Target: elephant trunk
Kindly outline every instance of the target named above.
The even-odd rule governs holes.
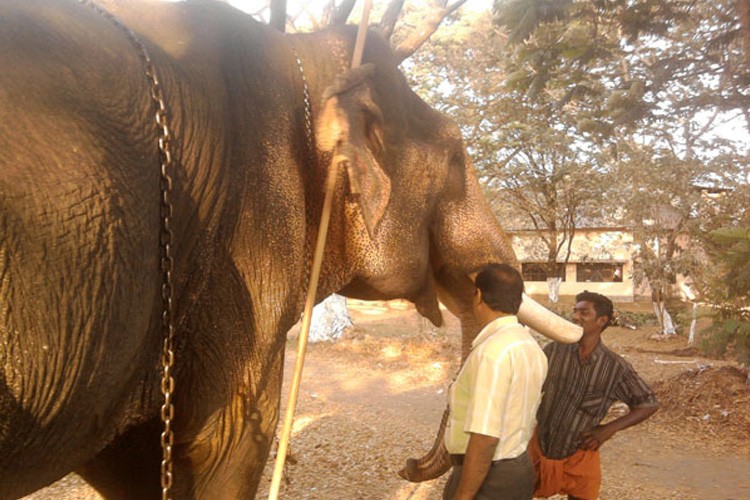
[[[437,478],[441,476],[450,469],[451,465],[450,459],[444,443],[444,435],[450,409],[446,407],[441,420],[440,426],[432,447],[429,452],[422,457],[417,459],[411,458],[407,459],[405,467],[398,472],[401,477],[411,482],[417,483]]]
[[[449,407],[446,406],[435,438],[432,447],[426,454],[419,458],[408,458],[405,465],[398,473],[401,477],[411,482],[418,483],[438,478],[447,472],[451,467],[450,457],[444,442],[444,437],[449,415]],[[444,290],[440,290],[441,300],[448,303],[448,307],[461,319],[462,333],[462,343],[461,362],[462,366],[470,351],[472,342],[481,328],[467,307],[457,308],[457,302],[451,300],[451,296],[446,294]]]

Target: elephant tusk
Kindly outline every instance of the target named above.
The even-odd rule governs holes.
[[[580,339],[583,333],[582,328],[554,313],[543,306],[524,293],[523,300],[518,315],[519,321],[539,333],[555,341],[566,343],[575,343]]]

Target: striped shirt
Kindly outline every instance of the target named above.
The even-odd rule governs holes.
[[[493,460],[515,458],[525,451],[534,429],[536,412],[541,398],[541,390],[547,370],[547,360],[542,350],[525,327],[520,326],[515,316],[504,316],[493,321],[484,327],[472,344],[472,349],[449,392],[450,414],[445,435],[446,448],[450,454],[465,454],[471,432],[499,438],[499,442],[495,450]]]
[[[538,412],[538,436],[543,454],[549,459],[564,459],[577,451],[581,433],[599,425],[615,401],[623,401],[630,408],[656,406],[658,402],[653,392],[626,360],[609,349],[600,341],[586,360],[580,361],[577,344],[564,344],[553,342],[545,346],[544,351],[549,361],[549,374],[544,385],[542,402]]]

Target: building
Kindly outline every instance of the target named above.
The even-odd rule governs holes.
[[[560,296],[570,296],[585,290],[601,293],[615,300],[632,301],[636,298],[648,294],[642,287],[636,287],[633,280],[633,257],[638,249],[634,243],[632,230],[625,227],[599,227],[578,229],[571,244],[571,253],[567,264],[559,262],[558,269],[562,278],[559,291]],[[542,240],[540,231],[525,229],[507,231],[518,259],[521,263],[527,294],[547,295],[548,291],[546,264],[547,247]],[[564,251],[559,254],[564,257]]]
[[[639,252],[639,247],[634,240],[633,228],[622,224],[622,212],[616,208],[613,213],[579,222],[585,227],[577,228],[570,250],[570,256],[567,263],[562,262],[567,252],[567,242],[558,253],[558,275],[562,277],[559,292],[559,296],[570,296],[586,290],[602,293],[616,300],[627,301],[651,297],[651,286],[645,276],[641,276],[640,285],[634,283],[634,261]],[[699,216],[701,210],[718,211],[722,208],[715,203],[726,196],[728,189],[694,186],[695,191],[700,194],[700,201],[691,202],[688,213],[669,204],[656,204],[650,210],[652,216],[642,221],[641,232],[645,229],[652,234],[646,239],[652,253],[661,254],[660,246],[668,236],[674,245],[674,257],[687,251],[695,260],[708,259],[700,245],[693,245],[687,233],[682,232],[681,226],[684,221]],[[529,227],[529,223],[522,217],[513,219],[506,216],[517,229],[507,230],[517,257],[521,264],[527,293],[547,296],[549,289],[547,282],[547,246],[542,239],[548,232]],[[671,294],[692,301],[689,280],[677,271],[669,277],[668,268],[665,264],[664,280]]]

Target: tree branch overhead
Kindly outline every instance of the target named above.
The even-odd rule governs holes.
[[[446,5],[447,1],[440,1],[423,17],[423,21],[394,51],[396,58],[400,62],[406,59],[419,49],[430,37],[438,28],[444,19],[453,13],[468,0],[458,0],[450,5]]]

